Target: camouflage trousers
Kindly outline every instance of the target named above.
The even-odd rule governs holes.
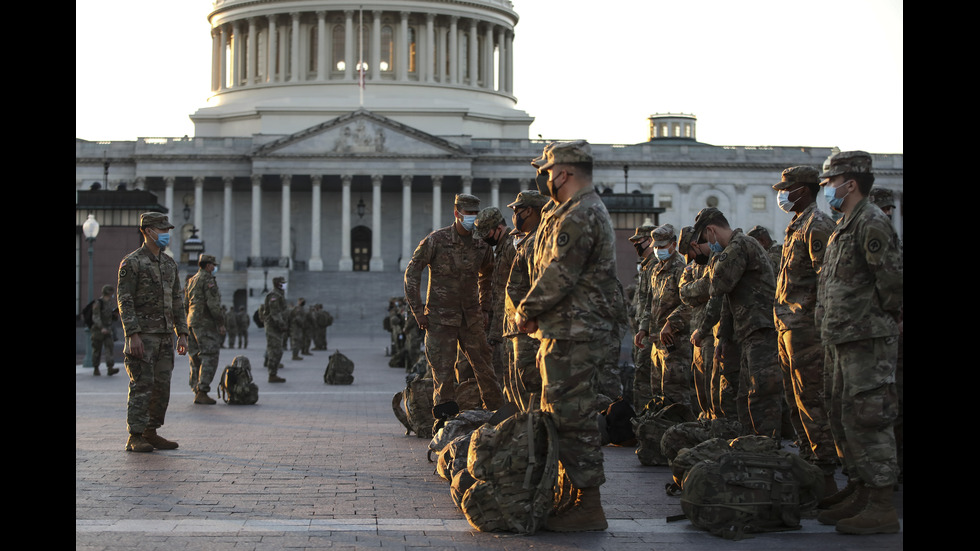
[[[265,329],[266,329],[266,341],[265,364],[270,374],[276,374],[283,355],[283,335],[278,330],[274,329],[273,330],[267,322]]]
[[[218,331],[213,329],[201,329],[191,327],[188,342],[188,355],[190,367],[189,385],[194,392],[210,392],[210,385],[217,371],[219,362],[220,344],[222,337]]]
[[[128,353],[128,345],[124,351],[124,364],[130,379],[127,406],[127,427],[130,434],[141,434],[147,429],[157,429],[163,425],[169,404],[172,372],[174,367],[174,353],[175,345],[173,335],[168,333],[152,334],[140,334],[144,349],[143,357],[139,359],[135,358]]]
[[[455,369],[457,349],[461,349],[471,369],[471,376],[476,379],[484,405],[488,410],[496,410],[503,402],[503,397],[491,363],[491,352],[480,320],[476,319],[461,326],[453,326],[434,323],[430,323],[425,335],[425,354],[434,383],[433,392],[433,405],[439,405],[456,399],[456,386],[468,378],[469,373],[457,373]]]
[[[820,341],[818,332],[814,326],[778,331],[778,353],[782,370],[784,391],[789,409],[790,419],[800,440],[801,457],[806,455],[802,451],[807,447],[813,451],[809,461],[820,468],[826,474],[831,474],[835,471],[838,461],[833,435],[831,431],[825,402],[823,377],[824,369],[824,348]]]
[[[541,410],[552,413],[556,424],[559,446],[559,462],[575,488],[597,487],[605,482],[601,441],[597,423],[596,395],[597,369],[604,361],[609,349],[608,341],[609,337],[605,336],[589,341],[541,339],[536,361],[542,377],[542,387]]]
[[[538,340],[525,334],[519,334],[509,339],[509,355],[508,362],[509,370],[504,391],[506,398],[519,406],[522,411],[528,411],[535,405],[530,402],[531,394],[541,395],[541,375],[536,363],[537,352],[540,344]]]
[[[692,363],[691,368],[693,376],[694,397],[698,409],[708,418],[719,417],[712,399],[712,387],[717,388],[717,382],[713,381],[714,372],[713,368],[714,340],[713,335],[703,339],[701,347],[692,347]]]
[[[689,340],[678,338],[675,341],[674,350],[669,350],[662,344],[653,344],[651,351],[652,371],[653,375],[660,374],[661,380],[654,379],[651,384],[655,391],[659,388],[661,393],[675,403],[692,407],[692,346]]]
[[[738,396],[739,422],[753,434],[781,439],[782,410],[784,401],[781,369],[779,365],[776,334],[774,328],[764,328],[754,331],[740,341],[739,362],[740,366]]]
[[[638,348],[634,343],[633,348],[633,356],[635,368],[633,387],[633,407],[636,412],[642,411],[652,398],[654,393],[652,386],[653,375],[652,372],[652,360],[651,355],[647,348]],[[648,340],[646,346],[650,346]],[[657,393],[660,393],[658,388]]]
[[[725,357],[721,356],[717,344],[713,350],[711,386],[712,405],[717,417],[730,417],[747,423],[747,419],[742,418],[747,412],[747,407],[741,402],[739,392],[741,376],[741,348],[737,342],[730,341],[726,344]]]
[[[825,391],[828,398],[828,413],[839,456],[850,477],[858,479],[873,487],[891,486],[896,482],[899,474],[894,427],[898,412],[898,394],[896,386],[897,336],[890,336],[825,346]]]
[[[91,333],[92,359],[92,363],[93,367],[98,368],[101,363],[103,352],[105,356],[105,364],[108,369],[114,367],[114,342],[111,332],[108,335],[102,334],[101,330],[93,328]]]

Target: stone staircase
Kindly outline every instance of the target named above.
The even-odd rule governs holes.
[[[334,318],[334,322],[328,329],[328,336],[353,336],[386,335],[382,325],[390,297],[403,295],[403,273],[399,271],[391,272],[311,272],[293,271],[287,277],[287,302],[293,305],[299,297],[305,298],[307,307],[319,302]]]

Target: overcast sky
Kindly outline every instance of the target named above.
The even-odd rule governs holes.
[[[903,2],[894,0],[755,1],[707,0],[513,0],[520,19],[515,31],[515,93],[518,107],[535,118],[529,138],[586,139],[593,143],[635,143],[648,140],[648,115],[677,111],[697,115],[697,140],[717,145],[840,147],[882,153],[903,153]],[[195,134],[188,116],[205,105],[210,89],[210,0],[76,0],[76,137],[91,140],[131,140],[141,137],[174,137]]]

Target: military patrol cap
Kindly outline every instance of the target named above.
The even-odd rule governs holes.
[[[540,209],[544,207],[550,199],[536,190],[524,190],[519,192],[515,201],[514,201],[506,206],[512,209],[524,207],[528,207],[536,209]]]
[[[770,235],[767,229],[760,225],[756,225],[749,230],[745,235],[752,237],[763,237],[767,239],[772,240]]]
[[[894,198],[892,190],[885,188],[873,187],[870,196],[870,201],[879,207],[883,209],[888,207],[895,208]]]
[[[169,229],[175,228],[169,221],[168,218],[165,214],[156,212],[143,212],[140,217],[140,228]]]
[[[695,220],[693,238],[696,243],[701,241],[704,229],[710,224],[719,224],[727,221],[726,220],[720,210],[715,207],[707,207],[702,209],[696,216]]]
[[[457,210],[464,211],[480,211],[480,199],[473,195],[464,193],[456,194],[454,204],[457,208]]]
[[[115,287],[111,285],[107,284],[102,287],[102,294],[111,294]]]
[[[654,241],[652,245],[656,248],[663,248],[667,247],[672,243],[676,243],[677,237],[674,227],[670,224],[665,224],[652,230],[650,234]]]
[[[838,175],[847,173],[860,174],[865,173],[869,174],[872,173],[872,159],[870,154],[864,151],[842,151],[829,157],[824,166],[824,172],[818,176],[822,179],[827,179]],[[825,185],[822,181],[820,185]]]
[[[591,146],[586,140],[576,140],[574,141],[557,142],[547,145],[543,151],[541,158],[532,161],[532,165],[538,168],[539,173],[545,171],[555,164],[592,163],[593,161]]]
[[[216,259],[213,255],[212,255],[205,254],[200,256],[199,260],[199,264],[206,264],[208,263],[217,264]]]
[[[272,281],[274,286],[280,283],[286,283],[286,281],[285,277],[279,276],[275,277],[274,277]]]
[[[475,239],[483,239],[500,225],[505,223],[502,215],[499,209],[494,206],[483,208],[479,213],[474,223],[474,228],[472,234]]]
[[[693,240],[694,230],[693,226],[686,226],[681,229],[678,240],[677,249],[681,254],[686,254]]]
[[[775,190],[783,190],[788,189],[796,184],[814,185],[820,182],[819,172],[816,168],[804,165],[787,168],[782,173],[782,180],[771,187]]]
[[[650,237],[650,233],[657,227],[651,224],[644,224],[636,228],[634,235],[629,238],[630,241],[635,243]]]

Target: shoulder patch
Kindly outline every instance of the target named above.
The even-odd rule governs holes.
[[[565,246],[569,240],[569,236],[567,232],[563,232],[558,235],[556,240],[556,244],[560,247]]]
[[[824,249],[824,244],[822,239],[814,239],[811,247],[814,252],[819,252]]]
[[[728,255],[728,251],[724,252],[718,257],[717,261],[721,262],[722,261],[726,260]]]
[[[128,276],[127,275],[127,270],[125,267],[121,267],[119,271],[119,276],[120,278]]]
[[[881,249],[882,245],[881,241],[877,238],[873,238],[868,241],[866,246],[868,251],[873,254],[879,252]]]

